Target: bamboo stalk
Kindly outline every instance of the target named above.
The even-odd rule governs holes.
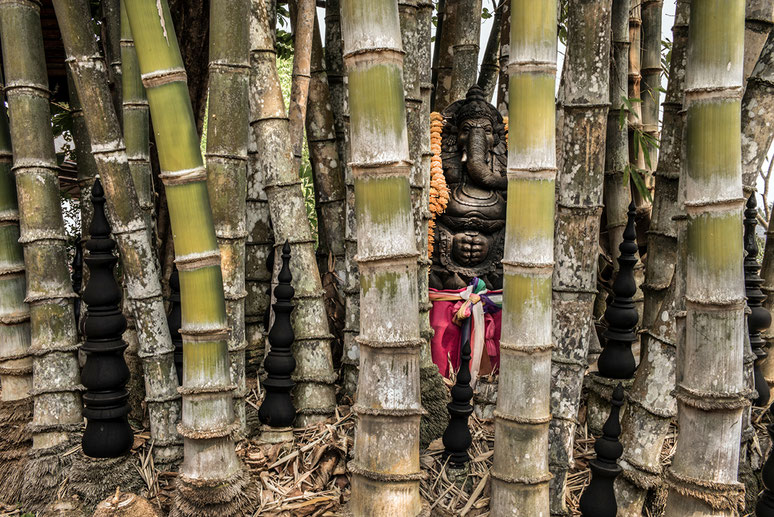
[[[83,113],[95,162],[107,195],[109,217],[120,255],[128,296],[138,323],[139,339],[142,349],[139,354],[143,358],[147,401],[149,405],[152,435],[154,439],[157,463],[170,463],[180,460],[179,440],[175,426],[179,412],[176,376],[172,354],[174,350],[166,323],[157,259],[150,242],[150,234],[138,203],[116,112],[111,101],[105,66],[91,32],[88,0],[63,1],[57,0],[54,5],[78,96],[85,109]]]
[[[537,4],[528,0],[511,0],[509,109],[508,202],[506,225],[500,373],[495,422],[495,449],[492,471],[491,511],[494,517],[509,515],[530,516],[549,514],[548,424],[550,420],[551,334],[551,283],[554,249],[554,194],[556,170],[554,89],[556,72],[557,28],[557,1],[551,0]]]
[[[342,5],[342,31],[345,43],[344,56],[348,71],[349,101],[351,117],[351,161],[355,185],[357,209],[358,261],[361,288],[360,371],[356,405],[352,408],[359,417],[355,437],[354,461],[349,466],[353,474],[351,508],[354,516],[387,515],[416,516],[423,510],[419,489],[419,429],[421,409],[419,376],[421,339],[419,329],[417,289],[417,247],[411,203],[409,149],[402,71],[403,59],[398,6],[396,0],[343,0]]]
[[[669,491],[665,517],[693,515],[735,516],[743,502],[743,486],[737,481],[743,408],[749,404],[743,372],[744,288],[742,269],[743,249],[740,245],[728,246],[720,243],[742,243],[742,198],[740,106],[743,74],[744,4],[742,0],[707,0],[691,4],[685,96],[686,119],[684,147],[685,208],[687,213],[686,306],[687,312],[685,346],[678,352],[675,396],[677,400],[680,434],[672,464],[665,475]]]
[[[551,488],[551,513],[567,513],[565,498],[567,473],[573,462],[573,448],[576,423],[590,343],[598,340],[593,323],[593,305],[596,293],[600,217],[602,209],[605,162],[606,123],[609,109],[611,0],[600,0],[595,2],[571,1],[568,5],[568,36],[563,85],[564,134],[561,145],[562,159],[558,174],[558,194],[554,249],[552,336],[556,346],[553,351],[551,381],[552,419],[550,429],[549,463],[553,477]]]
[[[183,413],[178,429],[184,438],[185,456],[179,473],[172,515],[239,515],[245,510],[250,493],[243,493],[249,481],[235,452],[233,434],[240,426],[235,422],[232,397],[234,389],[229,372],[227,313],[225,303],[221,262],[207,190],[206,177],[179,48],[167,2],[163,0],[126,0],[127,12],[135,42],[142,78],[146,89],[156,136],[162,180],[165,184],[172,230],[175,236],[175,251],[181,286],[182,322],[181,333],[184,343]]]
[[[82,424],[79,371],[76,353],[78,347],[72,300],[75,296],[72,290],[66,259],[66,240],[60,202],[56,157],[51,129],[48,88],[40,20],[40,3],[33,1],[3,0],[0,4],[0,27],[13,152],[13,167],[19,204],[20,242],[23,246],[26,275],[26,301],[29,305],[31,337],[29,351],[33,356],[33,394],[35,398],[33,419],[29,429],[33,435],[33,446],[25,472],[23,499],[27,508],[39,508],[55,498],[58,487],[67,474],[71,459],[60,454],[76,441]]]
[[[130,171],[138,198],[139,205],[145,215],[147,225],[152,228],[155,221],[154,212],[155,207],[153,177],[150,160],[149,127],[150,114],[145,89],[142,83],[137,56],[124,2],[121,0],[121,36],[122,96],[123,132]]]
[[[252,94],[263,100],[255,106],[256,110],[250,123],[255,136],[258,149],[272,149],[274,153],[259,153],[259,166],[265,170],[265,185],[274,233],[275,244],[289,241],[292,247],[291,270],[305,273],[294,276],[296,308],[293,313],[293,326],[295,331],[294,354],[296,361],[294,399],[298,415],[295,423],[302,426],[321,421],[334,412],[335,404],[335,393],[333,384],[336,378],[332,364],[331,339],[326,318],[322,287],[314,250],[314,240],[307,216],[298,172],[294,168],[289,132],[289,124],[276,70],[274,48],[264,0],[253,0],[254,23],[251,33],[251,52],[257,88]],[[276,273],[281,262],[277,260],[274,267]]]
[[[12,151],[10,131],[5,105],[5,97],[0,84],[0,366],[2,389],[0,393],[0,492],[6,501],[15,502],[20,500],[24,469],[24,453],[31,445],[31,436],[26,427],[32,418],[33,406],[32,390],[33,386],[32,366],[33,360],[30,354],[30,310],[25,302],[26,278],[22,246],[18,241],[20,236],[19,211],[14,174],[12,170]]]
[[[329,318],[334,315],[337,308],[343,301],[338,301],[342,295],[339,291],[346,284],[347,272],[345,265],[345,204],[346,192],[343,165],[338,152],[334,118],[331,101],[331,94],[324,62],[324,56],[317,18],[315,14],[311,58],[311,82],[309,88],[309,100],[305,123],[316,196],[315,200],[318,219],[318,268],[326,274],[333,273],[331,288],[335,289],[328,301]],[[332,258],[333,269],[329,268],[329,262]],[[343,326],[344,321],[338,322]]]
[[[345,301],[345,316],[341,376],[344,394],[353,397],[356,391],[359,359],[359,351],[355,338],[359,330],[359,273],[355,258],[357,254],[357,234],[355,216],[354,182],[349,164],[349,130],[348,93],[344,81],[345,70],[343,58],[343,44],[341,32],[341,16],[339,0],[331,0],[326,2],[325,60],[330,88],[336,138],[339,156],[344,168],[345,194],[345,218],[344,235],[345,261],[344,266],[347,273],[344,289]]]
[[[496,106],[501,115],[504,117],[508,116],[508,65],[510,61],[509,56],[510,28],[510,10],[511,8],[510,1],[506,0],[501,3],[500,8],[502,14],[500,34],[499,67]]]
[[[444,0],[443,19],[442,31],[435,36],[439,43],[436,49],[438,57],[438,64],[434,67],[436,74],[434,81],[435,90],[431,110],[440,112],[444,110],[449,104],[455,100],[451,95],[452,83],[453,59],[455,40],[457,32],[457,15],[461,0]]]
[[[679,229],[678,214],[685,215],[678,203],[684,118],[682,114],[688,29],[689,2],[678,3],[673,31],[673,42],[668,85],[664,106],[664,123],[656,179],[652,228],[649,234],[649,248],[648,267],[646,271],[644,323],[646,327],[642,337],[641,359],[629,396],[629,406],[623,417],[621,442],[625,445],[621,463],[623,475],[616,480],[618,506],[622,517],[639,517],[649,490],[662,484],[661,452],[672,420],[676,413],[676,403],[672,393],[675,383],[675,362],[676,348],[685,338],[678,334],[677,320],[684,309],[685,273],[685,231]],[[681,234],[683,238],[682,243],[677,242]]]
[[[482,0],[458,0],[456,20],[455,41],[453,45],[451,88],[448,101],[453,102],[465,98],[468,89],[475,84],[478,76],[478,62],[481,22]]]
[[[316,5],[314,0],[293,0],[291,4],[291,17],[294,22],[294,44],[293,65],[290,102],[288,113],[290,124],[290,136],[292,144],[295,171],[299,171],[301,163],[304,138],[304,131],[311,75],[311,54],[313,43],[313,30],[315,26],[316,12]]]
[[[109,85],[115,109],[120,121],[122,117],[123,80],[121,40],[122,36],[121,31],[121,0],[101,0],[103,22],[102,41],[104,50],[105,60],[108,66]]]
[[[753,71],[774,24],[774,6],[771,0],[746,0],[745,17],[745,27],[743,87],[746,87],[748,79]]]
[[[482,60],[477,82],[478,86],[482,88],[487,99],[491,99],[495,90],[500,69],[499,59],[500,55],[501,28],[506,0],[500,0],[495,10],[489,36],[487,42]]]
[[[249,130],[249,101],[248,97],[249,63],[249,25],[250,7],[249,0],[229,0],[228,3],[210,3],[210,42],[208,132],[206,149],[207,187],[221,259],[221,268],[229,333],[228,341],[231,381],[236,388],[233,394],[235,417],[240,426],[240,436],[246,436],[245,397],[247,393],[245,369],[245,349],[247,345],[245,331],[245,266],[247,153]]]
[[[642,131],[658,142],[659,136],[660,84],[661,72],[661,33],[663,0],[642,0],[641,9],[642,22],[641,31],[641,40],[642,44],[641,55],[641,117]],[[657,163],[658,149],[655,145],[649,145],[647,149],[651,164],[645,163],[645,168],[651,173],[655,171]]]

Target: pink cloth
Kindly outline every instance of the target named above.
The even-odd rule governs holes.
[[[454,323],[453,319],[463,302],[464,301],[433,301],[433,306],[430,312],[430,323],[435,332],[434,336],[431,341],[431,351],[433,360],[442,375],[448,379],[450,372],[450,364],[454,371],[458,371],[460,360],[460,348],[461,328]],[[485,350],[495,371],[499,366],[499,347],[501,331],[501,310],[493,314],[485,314]],[[464,289],[453,291],[438,291],[442,293],[461,293]],[[471,334],[475,331],[471,321]]]

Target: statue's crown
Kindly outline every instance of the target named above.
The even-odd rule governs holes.
[[[485,97],[484,91],[478,86],[474,85],[468,91],[465,100],[457,113],[457,125],[468,119],[485,117],[491,120],[492,124],[497,124],[497,112],[495,108],[489,104]]]

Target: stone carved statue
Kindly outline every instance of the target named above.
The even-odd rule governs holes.
[[[429,286],[438,289],[463,289],[473,277],[480,277],[492,289],[502,289],[502,267],[506,206],[507,176],[507,153],[506,128],[502,116],[485,98],[482,90],[474,85],[467,93],[466,99],[452,103],[442,113],[444,119],[442,132],[441,153],[443,172],[449,188],[449,200],[445,212],[437,218]]]

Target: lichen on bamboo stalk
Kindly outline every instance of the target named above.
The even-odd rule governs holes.
[[[419,427],[421,412],[419,373],[419,351],[422,342],[419,333],[417,285],[417,249],[411,205],[409,148],[402,73],[403,55],[397,2],[393,0],[346,1],[342,1],[342,31],[345,43],[344,58],[347,66],[351,120],[351,163],[354,176],[361,294],[360,333],[357,339],[360,350],[360,372],[356,404],[353,408],[358,417],[355,439],[354,460],[349,466],[353,474],[351,508],[354,516],[393,515],[417,516],[423,510],[419,487]]]
[[[678,332],[677,319],[684,310],[685,254],[679,251],[686,248],[678,243],[679,221],[684,221],[684,217],[676,219],[683,212],[678,205],[678,183],[680,178],[683,122],[682,108],[688,31],[689,2],[684,2],[677,5],[668,85],[664,107],[664,122],[656,178],[652,227],[649,233],[649,255],[646,276],[643,323],[646,328],[641,338],[641,359],[629,397],[630,405],[622,420],[624,452],[621,462],[624,474],[616,480],[618,506],[622,517],[640,517],[648,491],[662,485],[661,450],[671,422],[676,413],[676,403],[672,393],[675,382],[675,364],[676,348],[683,338]]]
[[[20,236],[19,211],[14,174],[12,170],[12,148],[4,95],[0,92],[0,380],[2,387],[0,394],[0,490],[4,500],[12,503],[20,501],[26,455],[31,445],[31,435],[26,427],[32,418],[33,406],[32,389],[33,385],[32,366],[33,361],[30,351],[30,311],[25,301],[26,279],[22,246],[18,241]]]
[[[677,400],[680,437],[672,463],[665,476],[669,491],[665,517],[697,515],[733,516],[741,509],[743,486],[737,481],[743,408],[749,404],[743,372],[744,290],[742,270],[743,248],[722,243],[742,243],[742,191],[740,106],[743,68],[744,4],[743,0],[705,0],[691,5],[685,91],[686,110],[683,171],[686,213],[688,217],[686,239],[686,304],[685,345],[678,352],[675,396]]]
[[[142,349],[139,354],[143,358],[146,389],[146,400],[149,404],[152,436],[155,442],[155,461],[167,464],[180,460],[179,438],[175,427],[179,412],[176,376],[172,356],[173,348],[166,321],[157,262],[144,216],[140,208],[129,167],[120,124],[108,88],[106,67],[91,33],[89,21],[89,3],[85,0],[64,1],[54,2],[57,17],[78,97],[84,108],[83,114],[95,162],[106,192],[108,212],[114,236],[117,242],[128,296],[132,304],[138,327],[138,336]]]
[[[536,4],[527,0],[511,0],[509,111],[508,198],[505,243],[500,375],[495,420],[495,445],[492,472],[491,512],[493,516],[517,515],[522,516],[549,515],[548,425],[550,420],[550,390],[552,338],[551,291],[554,251],[554,194],[556,170],[554,89],[556,72],[557,26],[557,2],[552,0]]]
[[[602,0],[594,2],[569,2],[568,39],[564,72],[562,161],[558,175],[558,195],[554,250],[555,267],[553,273],[553,341],[551,386],[552,418],[550,426],[550,465],[553,476],[551,495],[551,513],[556,514],[566,513],[565,494],[567,473],[573,462],[573,446],[576,423],[590,343],[597,340],[596,331],[592,324],[594,299],[596,294],[600,215],[602,210],[605,155],[605,126],[609,108],[610,46],[611,0]]]
[[[262,0],[253,0],[254,21],[250,35],[253,70],[259,86],[252,92],[264,101],[255,104],[256,109],[250,122],[259,149],[273,149],[274,153],[259,153],[258,160],[265,173],[265,185],[276,244],[289,241],[292,248],[291,271],[305,271],[294,277],[296,308],[293,314],[295,337],[293,352],[297,362],[294,378],[296,385],[293,395],[298,414],[296,424],[305,425],[317,422],[332,414],[335,407],[334,374],[330,344],[332,337],[328,329],[321,282],[314,250],[315,242],[307,216],[298,171],[294,169],[288,122],[277,73],[272,35],[265,6]],[[281,262],[275,260],[275,272]]]
[[[146,88],[158,149],[161,179],[165,183],[181,289],[182,315],[181,333],[184,342],[183,407],[178,430],[184,438],[185,456],[177,478],[177,487],[171,516],[237,515],[244,512],[252,496],[248,478],[235,452],[233,436],[240,426],[234,419],[233,396],[234,389],[229,370],[227,317],[220,258],[207,189],[206,176],[180,52],[168,5],[165,0],[126,0],[126,7],[136,46],[143,82]]]
[[[38,509],[55,498],[60,484],[65,478],[72,458],[60,454],[76,442],[82,424],[79,371],[76,352],[78,345],[72,300],[75,296],[72,290],[66,259],[66,239],[60,203],[57,163],[50,123],[49,94],[40,21],[40,3],[35,1],[4,0],[0,2],[0,27],[13,152],[13,171],[15,175],[19,209],[20,241],[23,247],[26,276],[26,301],[29,305],[31,338],[29,351],[33,356],[33,367],[37,374],[33,376],[32,394],[35,398],[33,418],[29,428],[33,435],[33,444],[24,473],[23,501],[28,508]]]
[[[236,386],[234,393],[234,411],[240,427],[240,435],[246,436],[245,397],[247,393],[245,367],[246,336],[245,331],[245,264],[247,155],[249,129],[249,101],[248,97],[249,63],[249,0],[228,0],[227,3],[212,3],[210,11],[210,32],[208,130],[206,149],[207,184],[214,225],[220,251],[222,277],[229,331],[228,345],[232,385]]]

